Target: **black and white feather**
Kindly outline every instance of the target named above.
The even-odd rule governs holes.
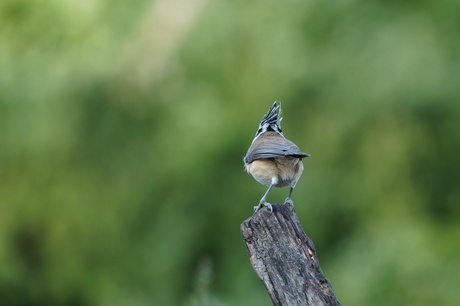
[[[283,133],[281,129],[281,119],[282,121],[281,112],[281,102],[279,102],[275,101],[267,113],[263,118],[255,135],[254,142],[258,137],[258,136],[264,133],[269,131],[276,132],[282,136],[284,137]]]

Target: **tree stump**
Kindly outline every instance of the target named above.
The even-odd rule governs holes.
[[[273,213],[266,209],[261,209],[241,224],[241,233],[246,244],[251,263],[255,271],[265,286],[275,306],[312,305],[340,305],[333,292],[331,285],[322,273],[312,240],[304,232],[292,206],[288,205],[273,205]]]

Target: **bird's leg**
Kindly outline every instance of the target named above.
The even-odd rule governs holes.
[[[287,204],[292,205],[290,206],[294,207],[293,200],[292,202],[291,196],[293,191],[293,187],[290,187],[290,191],[288,197],[286,198],[284,203]]]
[[[273,209],[271,204],[266,202],[266,198],[269,192],[274,185],[273,182],[268,188],[267,190],[261,199],[258,206],[254,206],[254,213],[255,213],[261,208],[264,206],[268,208],[272,213],[273,211]]]

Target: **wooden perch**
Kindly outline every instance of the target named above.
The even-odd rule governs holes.
[[[251,263],[255,271],[265,286],[275,306],[307,305],[340,305],[334,294],[330,284],[321,271],[312,240],[306,235],[292,206],[288,205],[273,205],[273,212],[263,208],[241,224],[241,233],[246,244]]]

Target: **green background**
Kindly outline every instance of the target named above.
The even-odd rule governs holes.
[[[275,99],[283,101],[283,132],[310,156],[293,195],[296,211],[308,235],[313,239],[322,268],[342,305],[460,305],[460,254],[460,2],[455,0],[394,1],[360,0],[331,1],[119,0],[80,0],[76,1],[2,0],[0,6],[0,305],[271,305],[270,299],[251,267],[239,229],[267,188],[244,172],[242,160],[261,119]],[[283,201],[289,189],[274,189],[267,199],[274,204]]]

